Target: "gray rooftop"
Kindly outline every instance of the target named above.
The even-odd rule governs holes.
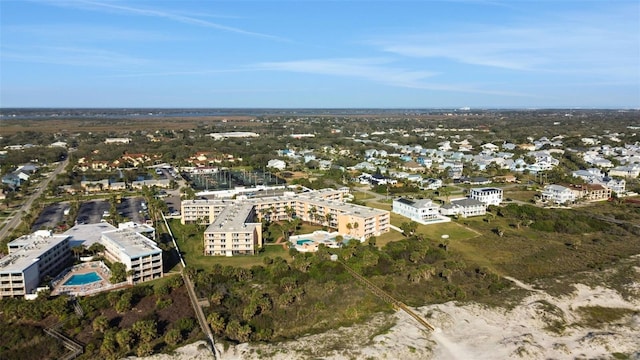
[[[64,232],[64,235],[69,235],[73,237],[70,240],[71,247],[83,245],[87,247],[91,246],[92,244],[100,241],[103,232],[107,231],[116,230],[116,228],[110,224],[105,222],[100,223],[79,225],[76,225]]]
[[[255,226],[254,221],[251,216],[254,205],[247,203],[237,203],[223,209],[211,225],[207,228],[206,232],[227,231],[247,231],[248,228]]]
[[[22,248],[13,251],[8,255],[0,258],[0,272],[6,273],[13,272],[21,272],[23,271],[38,261],[40,256],[69,237],[68,235],[53,235],[45,236],[43,232],[38,232],[28,235],[24,235],[8,243],[10,247],[19,246]]]
[[[474,206],[484,206],[486,205],[482,202],[478,200],[469,198],[465,198],[465,199],[452,200],[451,203],[456,205],[459,206],[465,207]]]
[[[102,237],[103,241],[107,241],[112,243],[119,247],[119,249],[129,257],[134,258],[160,253],[163,251],[155,245],[157,244],[144,236],[134,231],[127,229],[118,229],[116,230],[107,231],[102,233]]]

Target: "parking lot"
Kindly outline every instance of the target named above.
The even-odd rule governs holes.
[[[144,223],[148,217],[146,210],[142,207],[143,197],[131,197],[127,198],[123,198],[117,206],[117,210],[120,215],[130,220],[139,223]]]
[[[64,213],[71,205],[67,202],[52,204],[44,208],[32,226],[31,230],[34,231],[41,229],[53,229],[57,226],[65,222],[69,227],[73,225],[73,219],[68,219]],[[105,219],[107,219],[111,205],[108,200],[92,200],[81,203],[75,222],[77,224],[88,224],[99,223]],[[146,205],[142,205],[144,201],[144,197],[131,197],[127,198],[123,198],[116,208],[118,213],[125,219],[139,223],[145,223],[149,218]],[[179,198],[177,210],[179,210]]]
[[[104,211],[108,212],[110,208],[110,203],[106,200],[94,200],[82,203],[78,211],[78,214],[76,220],[76,224],[87,224],[100,223],[103,217]]]
[[[52,229],[54,228],[65,220],[64,211],[67,208],[69,208],[69,204],[65,202],[66,203],[58,203],[47,206],[43,210],[39,215],[37,219],[30,230],[35,231],[41,229]]]
[[[165,198],[164,199],[164,200],[168,207],[168,214],[164,214],[167,215],[174,216],[179,215],[179,214],[181,210],[181,200],[179,195],[171,195]]]

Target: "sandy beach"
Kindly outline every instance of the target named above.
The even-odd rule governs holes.
[[[418,327],[414,319],[401,311],[391,314],[377,314],[368,323],[333,330],[320,334],[305,336],[293,341],[267,345],[255,344],[241,344],[224,349],[220,344],[219,349],[222,359],[269,359],[282,360],[316,358],[331,359],[441,359],[445,360],[490,359],[611,359],[614,353],[631,354],[631,359],[640,359],[640,287],[637,281],[631,288],[635,295],[626,300],[617,291],[601,286],[591,287],[581,284],[574,284],[575,290],[572,294],[555,297],[520,281],[515,285],[531,291],[517,305],[510,309],[499,308],[473,303],[459,304],[452,302],[421,307],[415,310],[437,328],[435,332],[428,332]],[[583,311],[584,307],[600,307],[620,311],[625,314],[610,323],[587,326]],[[190,359],[207,359],[212,358],[202,344],[196,343],[183,348],[174,355],[159,355],[143,359],[147,360]],[[640,274],[640,269],[636,268],[636,274]]]

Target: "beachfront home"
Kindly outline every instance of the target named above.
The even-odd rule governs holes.
[[[475,216],[481,216],[486,214],[486,205],[478,200],[474,199],[466,198],[461,199],[457,199],[451,200],[451,203],[443,205],[440,209],[442,215],[451,216],[460,216],[465,218]]]
[[[474,188],[470,189],[469,197],[480,201],[488,206],[489,205],[498,205],[502,202],[503,196],[503,190],[499,188],[489,187],[484,187],[482,188]]]
[[[559,185],[552,184],[545,186],[541,194],[542,199],[545,200],[550,201],[556,204],[565,204],[576,200],[576,194],[570,189],[566,187]]]
[[[426,223],[432,223],[442,219],[440,212],[440,205],[435,203],[429,199],[415,199],[399,198],[393,200],[392,210],[393,212],[408,218],[419,223],[425,224]]]

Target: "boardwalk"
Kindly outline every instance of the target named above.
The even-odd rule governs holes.
[[[433,331],[436,329],[420,316],[403,303],[397,300],[383,290],[378,287],[352,269],[342,261],[339,261],[349,273],[356,279],[362,283],[373,293],[384,301],[391,304],[396,308],[402,310],[412,317],[421,325],[428,330]]]

